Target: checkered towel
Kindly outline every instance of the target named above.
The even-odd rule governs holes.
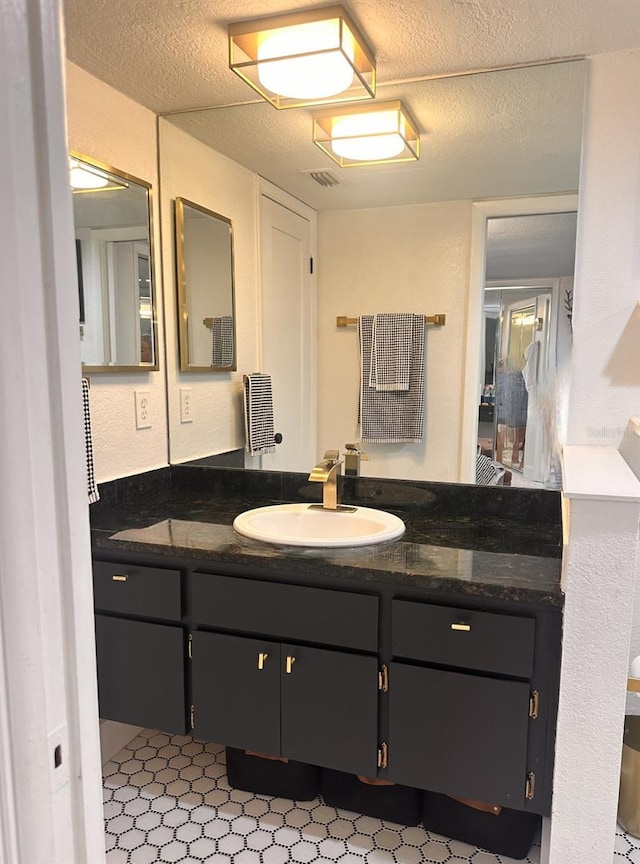
[[[245,416],[246,450],[252,456],[275,452],[272,386],[271,378],[268,374],[254,373],[244,377],[244,398]]]
[[[97,486],[95,481],[91,427],[89,393],[89,383],[86,378],[82,378],[82,392],[84,421],[87,475],[88,499],[90,504],[97,502],[100,498]]]
[[[233,318],[229,314],[228,316],[213,317],[212,328],[212,366],[217,367],[229,367],[233,366]]]
[[[408,390],[378,390],[370,386],[374,315],[365,315],[358,318],[358,331],[360,354],[360,383],[359,420],[362,441],[372,443],[390,443],[421,442],[424,434],[424,365],[425,327],[423,315],[411,315],[411,344]]]
[[[373,318],[371,360],[369,380],[369,386],[378,391],[405,391],[409,390],[412,348],[413,344],[413,314],[376,314]]]
[[[485,455],[478,453],[476,467],[476,484],[481,485],[497,485],[504,476],[505,472],[505,468]]]

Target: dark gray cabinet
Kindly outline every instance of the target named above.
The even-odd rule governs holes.
[[[184,732],[187,725],[199,739],[370,777],[384,778],[405,785],[543,814],[550,810],[561,635],[561,613],[555,609],[362,582],[356,578],[305,585],[302,559],[300,582],[279,577],[278,568],[240,574],[231,566],[224,572],[206,572],[204,562],[132,555],[125,562],[95,561],[94,572],[100,711],[102,717],[171,732]]]
[[[376,774],[378,741],[377,732],[378,665],[376,657],[359,655],[290,643],[281,643],[196,630],[192,643],[192,693],[194,709],[194,735],[238,748],[287,757],[295,760],[370,776]]]
[[[527,683],[411,666],[403,663],[392,663],[390,668],[388,778],[401,784],[474,799],[519,809],[525,802],[530,689]]]
[[[95,618],[99,708],[100,717],[183,735],[186,730],[186,715],[184,669],[184,638],[182,629],[178,627],[96,614]]]

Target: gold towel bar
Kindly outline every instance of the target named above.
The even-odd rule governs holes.
[[[212,328],[213,324],[213,317],[205,317],[202,322],[204,326],[208,328]]]
[[[627,691],[632,692],[640,692],[640,678],[636,678],[628,677],[627,682]]]
[[[438,326],[444,326],[446,322],[446,314],[437,314],[432,316],[424,316],[426,323],[432,324]],[[344,327],[356,325],[358,320],[357,318],[351,318],[344,316],[337,316],[336,321],[336,327]]]

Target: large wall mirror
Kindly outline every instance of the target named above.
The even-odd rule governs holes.
[[[180,368],[182,372],[231,371],[236,369],[234,298],[233,234],[231,220],[204,207],[180,197],[175,200],[175,229],[178,302]]]
[[[534,220],[507,223],[497,252],[500,269],[489,267],[470,289],[470,264],[475,240],[472,202],[505,199],[504,215],[511,214],[509,200],[576,193],[579,181],[585,78],[585,62],[578,61],[379,87],[381,98],[404,98],[424,131],[421,161],[411,165],[342,169],[325,165],[337,185],[324,185],[311,174],[324,163],[305,131],[309,111],[274,112],[266,103],[222,105],[218,108],[186,111],[161,118],[159,141],[164,196],[186,187],[186,179],[208,177],[209,195],[202,199],[215,209],[230,175],[238,203],[246,197],[230,167],[211,168],[213,151],[263,177],[317,211],[318,254],[316,271],[317,347],[310,377],[318,392],[317,454],[357,439],[357,339],[354,328],[336,328],[336,316],[396,311],[447,314],[447,326],[427,331],[426,412],[425,440],[420,444],[366,446],[370,459],[362,468],[365,475],[453,482],[463,476],[459,456],[481,443],[495,458],[497,449],[494,433],[478,425],[488,412],[480,359],[484,357],[484,287],[491,280],[522,285],[541,278],[558,285],[548,326],[569,328],[562,303],[573,276],[573,239],[561,261],[550,252],[550,241],[557,245],[557,231],[541,226],[533,233]],[[251,247],[262,253],[248,205],[244,211],[233,210],[238,254],[238,370],[270,372],[277,366],[264,357],[264,297],[258,297],[256,324],[248,294],[261,280],[260,265],[249,271]],[[228,401],[231,418],[219,431],[209,422],[194,446],[199,423],[179,423],[179,392],[185,382],[178,376],[169,381],[169,412],[178,418],[171,428],[171,462],[208,459],[231,449],[231,427],[237,447],[242,448],[240,386],[202,396],[202,400]],[[292,347],[303,338],[301,329],[287,325],[285,315],[269,325],[285,362],[291,362]],[[545,485],[546,475],[539,465],[530,478],[521,447],[508,467],[513,484]],[[274,379],[274,422],[298,404],[301,390],[284,388]],[[466,422],[468,383],[477,369],[478,384],[473,395],[475,427]],[[246,464],[252,467],[272,468],[269,456]],[[536,437],[531,424],[525,439],[532,455]],[[199,310],[195,329],[205,330],[201,321],[215,312]],[[291,240],[292,232],[275,232],[283,247]],[[477,344],[467,345],[467,332],[477,326]],[[307,460],[294,470],[310,470]],[[283,453],[291,435],[276,449]],[[268,232],[260,222],[259,240]],[[544,407],[547,414],[555,410],[557,403]]]
[[[142,180],[73,152],[70,157],[70,182],[72,187],[80,306],[81,357],[84,371],[89,373],[150,371],[158,369],[153,254],[150,207],[151,185]]]

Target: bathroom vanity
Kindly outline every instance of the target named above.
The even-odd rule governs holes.
[[[275,547],[240,537],[229,524],[246,505],[246,494],[211,492],[210,503],[194,481],[184,485],[175,471],[173,488],[155,496],[153,505],[106,504],[93,520],[94,574],[100,713],[102,717],[206,740],[428,790],[475,799],[540,814],[549,814],[560,659],[562,598],[560,590],[559,529],[553,519],[537,523],[538,555],[483,550],[477,537],[461,548],[465,519],[472,535],[483,518],[450,518],[442,503],[450,494],[448,484],[406,484],[414,494],[429,492],[402,512],[408,531],[400,540],[378,546],[336,550]],[[497,491],[458,487],[481,496],[495,508]],[[386,482],[360,484],[361,497],[376,493]],[[429,535],[442,544],[448,521],[454,546],[430,544]],[[507,535],[505,520],[490,514],[490,520]]]

